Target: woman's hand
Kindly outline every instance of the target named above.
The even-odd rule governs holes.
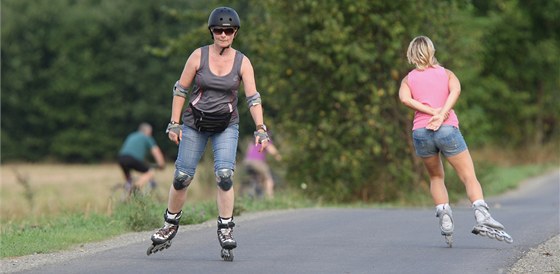
[[[443,114],[437,114],[431,117],[426,128],[430,130],[437,131],[441,126],[446,119],[446,116]]]
[[[268,133],[262,130],[259,130],[254,132],[255,141],[255,145],[261,144],[261,146],[259,150],[259,152],[263,152],[265,150],[269,143],[269,139]]]
[[[182,138],[182,131],[180,130],[179,129],[178,134],[172,131],[171,130],[168,134],[168,138],[177,145],[178,145],[180,141]]]
[[[181,125],[175,122],[170,122],[172,123],[169,123],[167,128],[166,131],[167,135],[168,133],[168,138],[177,145],[179,144],[179,142],[182,138],[182,134]]]

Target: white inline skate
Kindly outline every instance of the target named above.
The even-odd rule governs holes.
[[[232,217],[230,221],[224,222],[223,223],[221,218],[218,218],[218,226],[217,233],[219,242],[221,246],[221,256],[224,261],[233,261],[234,256],[233,255],[233,249],[237,247],[237,243],[233,237],[233,228],[235,224]]]
[[[454,229],[453,219],[452,215],[452,211],[448,204],[441,210],[436,210],[436,215],[439,219],[439,223],[441,232],[441,235],[443,235],[448,246],[449,247],[451,248],[453,243],[453,236],[452,236]]]
[[[152,244],[147,250],[147,254],[148,256],[159,251],[169,248],[171,245],[171,241],[177,233],[179,226],[180,219],[182,215],[182,211],[176,214],[173,218],[168,217],[168,213],[167,209],[164,215],[164,223],[163,227],[158,230],[151,236]]]
[[[486,236],[492,239],[495,239],[499,241],[504,241],[511,244],[513,241],[512,237],[504,231],[504,226],[490,216],[488,205],[484,204],[480,205],[473,205],[474,213],[477,224],[473,228],[472,233],[478,235],[482,236]]]

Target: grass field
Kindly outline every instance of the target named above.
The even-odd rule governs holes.
[[[31,216],[52,216],[65,213],[82,212],[86,214],[93,212],[98,213],[110,213],[112,206],[120,196],[113,191],[114,187],[124,182],[122,172],[117,164],[76,165],[54,164],[9,164],[0,166],[1,181],[0,186],[0,221],[4,223],[12,220],[27,219]],[[197,175],[189,190],[189,203],[215,199],[215,186],[213,182],[213,172],[205,172],[203,165],[197,171]],[[158,184],[155,190],[155,197],[163,201],[167,199],[167,194],[173,175],[174,169],[173,165],[168,165],[165,169],[156,171],[155,179]]]
[[[117,164],[76,165],[54,164],[0,164],[0,246],[9,248],[0,248],[0,258],[13,257],[37,253],[47,253],[68,248],[77,244],[97,241],[132,231],[143,231],[152,229],[161,225],[161,214],[167,199],[167,192],[173,176],[174,167],[169,164],[164,170],[156,172],[156,179],[159,184],[152,196],[139,195],[126,203],[118,203],[119,196],[115,197],[112,189],[123,181],[121,172]],[[559,167],[559,155],[556,147],[534,151],[528,150],[511,154],[488,149],[473,152],[473,157],[478,165],[483,167],[479,175],[484,185],[485,193],[491,196],[516,187],[518,183],[529,177],[535,176]],[[203,161],[190,187],[188,201],[182,224],[194,224],[215,218],[217,211],[214,199],[217,190],[211,164]],[[311,199],[299,189],[282,188],[272,200],[236,199],[235,214],[274,209],[297,208],[319,206],[381,206],[369,204],[327,204]],[[428,193],[413,193],[408,201],[416,201],[412,205],[421,206],[431,205],[431,200]],[[457,186],[459,190],[454,193],[464,199],[464,190],[461,184],[449,178],[449,184]],[[242,170],[234,178],[237,194],[243,175]],[[392,206],[410,205],[396,202]]]
[[[121,170],[116,163],[76,165],[68,164],[6,164],[0,165],[0,223],[4,223],[36,217],[55,216],[62,214],[75,213],[87,214],[92,213],[109,214],[112,209],[116,198],[112,189],[124,181]],[[499,167],[520,166],[531,164],[552,167],[559,165],[558,145],[554,145],[549,147],[533,149],[528,148],[524,151],[511,152],[493,149],[482,149],[471,152],[476,163],[487,162]],[[187,203],[192,204],[203,201],[213,201],[216,193],[214,176],[211,163],[203,161],[197,169],[194,181],[189,188]],[[154,196],[163,204],[167,198],[167,193],[173,177],[174,167],[171,163],[163,170],[157,170],[155,176],[158,186],[155,190]],[[490,186],[485,190],[494,195],[514,186],[503,184],[498,184],[498,189]],[[240,185],[239,181],[243,176],[242,172],[237,172],[234,178],[236,189]],[[510,170],[497,176],[502,177],[515,176]],[[522,171],[529,174],[543,170],[531,168],[536,171]],[[509,181],[516,182],[516,178],[510,178]]]
[[[76,165],[66,164],[6,164],[0,165],[0,223],[3,223],[36,217],[53,216],[69,213],[111,213],[116,198],[113,189],[124,181],[122,173],[119,167],[115,162],[105,164]],[[530,164],[539,166],[558,167],[559,162],[558,145],[533,149],[527,147],[525,151],[510,152],[497,148],[472,151],[473,158],[475,163],[488,162],[492,165],[506,168],[506,174],[502,174],[499,170],[491,171],[497,181],[509,175],[515,175],[507,167],[521,166]],[[189,196],[186,203],[195,203],[203,201],[214,201],[216,193],[215,180],[212,170],[212,163],[204,160],[198,166],[194,181],[189,188]],[[158,185],[153,196],[163,204],[166,200],[169,187],[173,177],[174,168],[173,164],[168,164],[164,170],[157,170],[155,175]],[[504,184],[498,184],[498,190],[491,186],[484,190],[493,195],[515,186]],[[242,172],[234,176],[235,187],[239,187],[239,181],[243,176]],[[522,171],[526,173],[544,171],[539,168],[529,168],[535,171]],[[516,182],[515,178],[505,180]],[[517,167],[512,170],[521,171]]]

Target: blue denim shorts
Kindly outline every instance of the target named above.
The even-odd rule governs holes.
[[[466,150],[467,146],[465,141],[458,127],[447,125],[443,125],[436,131],[431,130],[424,128],[417,129],[412,132],[413,141],[417,156],[425,158],[436,155],[441,152],[446,157],[454,156]]]

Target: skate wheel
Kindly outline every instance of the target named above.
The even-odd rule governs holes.
[[[159,244],[155,244],[153,243],[147,250],[147,254],[148,256],[159,251],[161,251],[170,247],[171,245],[171,241],[170,241],[163,243]]]
[[[221,256],[224,261],[233,261],[234,256],[233,255],[233,251],[229,249],[222,249],[221,252]]]
[[[154,247],[153,245],[151,246],[147,249],[147,256],[151,255],[152,253],[156,253],[154,252],[156,251],[152,252]]]
[[[159,247],[158,251],[161,251],[170,247],[171,245],[171,241],[167,241],[169,242],[166,242]]]
[[[505,237],[504,239],[506,243],[510,244],[513,243],[513,239],[510,237]]]

